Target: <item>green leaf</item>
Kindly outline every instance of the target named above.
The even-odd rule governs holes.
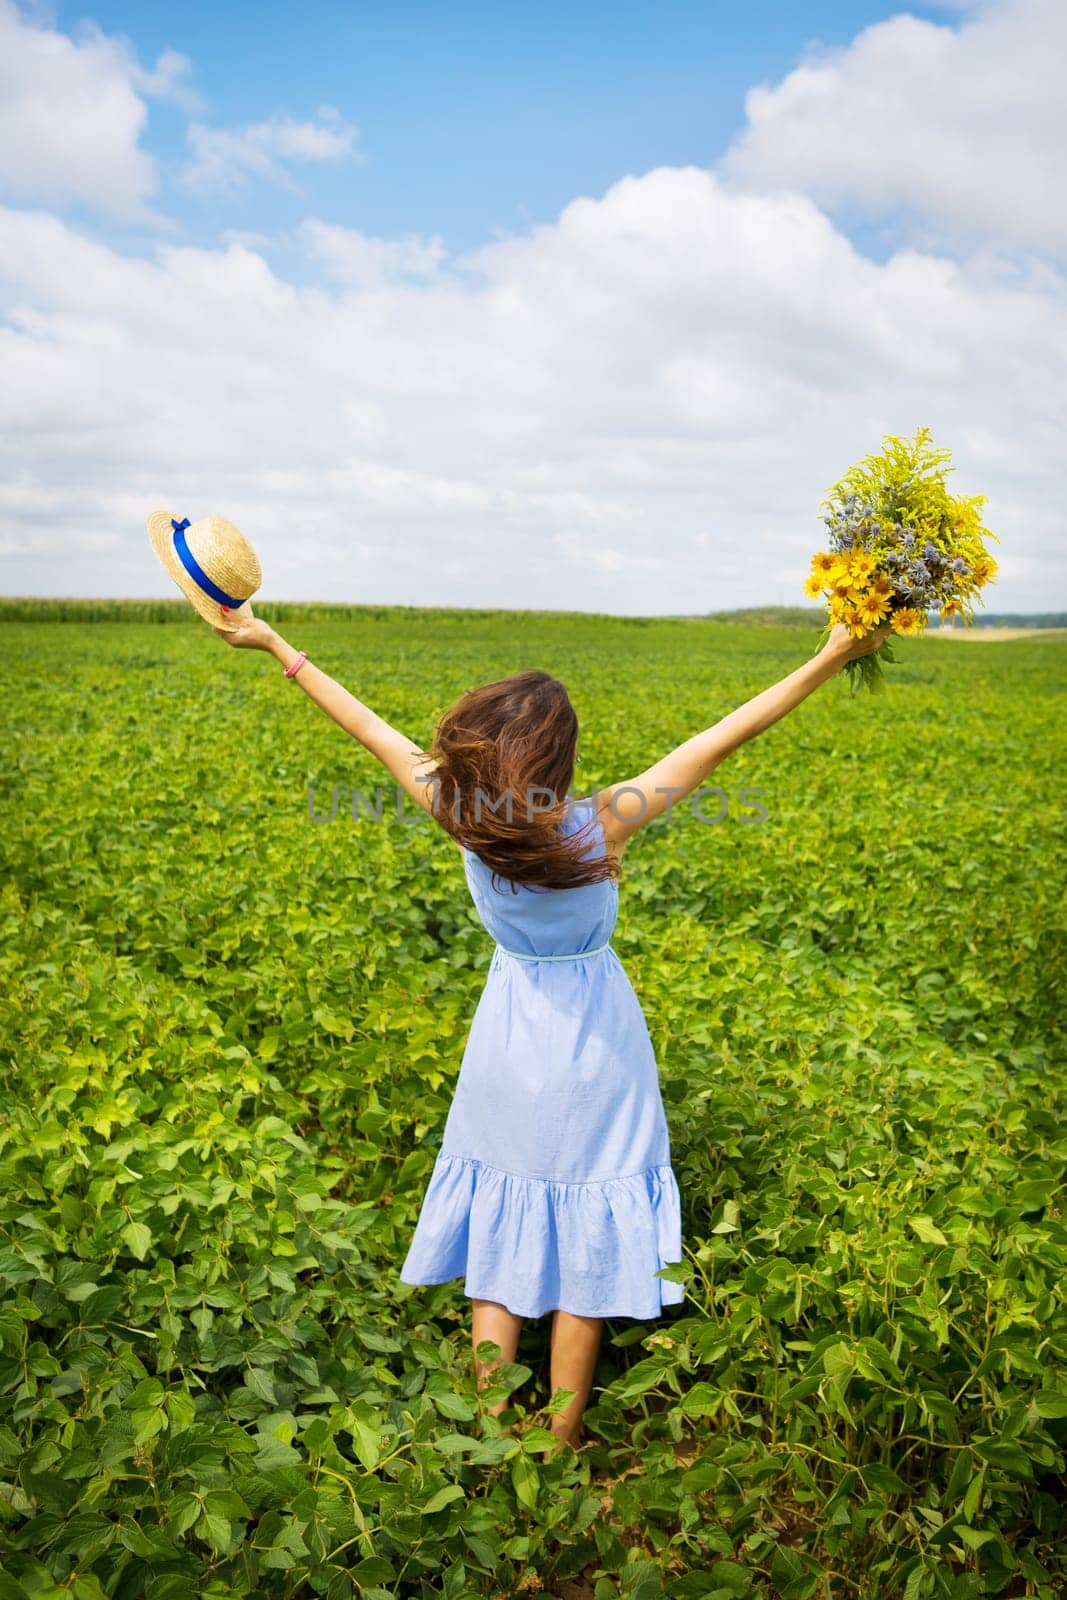
[[[518,1454],[511,1464],[511,1479],[516,1497],[520,1504],[532,1511],[536,1508],[540,1481],[540,1471],[526,1455]]]
[[[916,1214],[909,1219],[910,1226],[923,1242],[947,1245],[949,1241],[941,1230],[935,1225],[930,1217],[922,1214]]]
[[[709,1570],[709,1577],[713,1582],[715,1588],[730,1594],[744,1595],[753,1589],[753,1577],[745,1568],[732,1561],[720,1561],[714,1563]]]
[[[716,1416],[722,1407],[722,1391],[713,1385],[702,1382],[697,1382],[689,1387],[683,1396],[680,1407],[686,1416]]]
[[[963,1514],[969,1521],[973,1519],[977,1512],[984,1483],[985,1470],[983,1467],[972,1479],[964,1495],[962,1508]]]
[[[433,1395],[435,1405],[442,1415],[453,1420],[469,1421],[474,1419],[477,1414],[476,1407],[467,1399],[460,1395],[452,1393],[442,1393]]]
[[[232,1542],[232,1531],[230,1521],[224,1517],[203,1513],[196,1524],[196,1533],[218,1553],[223,1554],[229,1550]]]
[[[863,1477],[869,1487],[889,1495],[905,1495],[909,1493],[908,1485],[895,1470],[879,1462],[871,1462],[864,1465],[862,1471]]]
[[[162,1407],[156,1406],[151,1408],[139,1409],[129,1413],[133,1428],[133,1438],[136,1445],[142,1445],[165,1430],[167,1426],[167,1419]]]
[[[164,1508],[167,1528],[175,1537],[179,1537],[189,1529],[197,1519],[201,1511],[201,1502],[192,1493],[179,1493],[168,1500]]]
[[[1031,1462],[1026,1453],[1018,1443],[1006,1440],[991,1440],[973,1442],[973,1449],[987,1462],[1017,1477],[1028,1479],[1033,1477]]]
[[[287,1442],[268,1434],[257,1434],[255,1438],[256,1449],[255,1466],[258,1471],[269,1471],[279,1468],[298,1465],[303,1461],[300,1452]]]
[[[456,1500],[465,1498],[466,1491],[460,1484],[449,1484],[439,1490],[427,1501],[420,1508],[423,1515],[431,1515],[441,1510],[446,1506]]]
[[[373,1556],[356,1562],[351,1569],[351,1575],[359,1590],[363,1592],[376,1585],[385,1585],[393,1582],[396,1575],[394,1566],[385,1557]]]
[[[245,1385],[255,1395],[270,1405],[276,1404],[276,1395],[271,1373],[265,1369],[252,1367],[245,1373]]]
[[[352,1415],[347,1424],[356,1454],[367,1471],[374,1471],[380,1459],[381,1427],[378,1419],[371,1419],[358,1415]]]
[[[75,1579],[70,1592],[76,1600],[108,1600],[108,1596],[97,1577],[91,1573],[79,1573]]]
[[[231,1519],[246,1519],[251,1517],[252,1513],[239,1494],[231,1490],[208,1490],[204,1498],[206,1511],[210,1514]]]
[[[1028,1179],[1016,1185],[1012,1191],[1012,1201],[1026,1211],[1033,1211],[1045,1208],[1060,1186],[1059,1180],[1053,1178],[1048,1179]]]
[[[132,1221],[122,1228],[120,1236],[128,1247],[131,1253],[141,1260],[146,1259],[153,1242],[153,1236],[150,1229],[143,1223]]]
[[[620,1581],[620,1593],[628,1600],[655,1600],[664,1593],[661,1571],[657,1564],[647,1561],[638,1560],[629,1562],[622,1570]]]
[[[996,1537],[995,1532],[988,1530],[976,1529],[965,1524],[955,1524],[953,1530],[971,1550],[977,1550]]]

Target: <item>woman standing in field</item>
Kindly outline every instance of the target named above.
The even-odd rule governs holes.
[[[551,1312],[551,1390],[573,1390],[573,1400],[550,1420],[553,1433],[577,1447],[606,1317],[652,1318],[683,1298],[682,1287],[656,1275],[682,1258],[680,1205],[653,1048],[639,1000],[610,940],[616,919],[622,855],[633,834],[699,787],[728,755],[778,721],[849,662],[880,647],[888,628],[857,641],[839,624],[818,655],[640,773],[582,799],[570,797],[579,724],[564,685],[546,672],[531,669],[466,692],[438,723],[430,753],[422,751],[257,618],[246,616],[214,630],[232,646],[269,651],[321,709],[380,760],[401,786],[460,845],[469,891],[496,947],[470,1029],[450,1111],[400,1279],[418,1286],[463,1278],[472,1303],[472,1341],[481,1388],[497,1363],[476,1361],[480,1342],[494,1341],[504,1362],[515,1359],[523,1319]]]

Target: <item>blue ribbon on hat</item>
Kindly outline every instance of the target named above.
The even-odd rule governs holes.
[[[184,519],[180,522],[172,517],[173,538],[174,546],[179,558],[186,570],[201,590],[217,603],[233,608],[237,608],[244,603],[243,599],[232,597],[211,580],[196,561],[186,542],[184,530],[190,526],[189,518]]]

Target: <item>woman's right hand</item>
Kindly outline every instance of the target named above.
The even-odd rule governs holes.
[[[218,636],[235,648],[247,648],[263,650],[270,650],[275,636],[273,628],[267,622],[252,615],[238,620],[235,626],[227,629],[212,624],[212,631]]]

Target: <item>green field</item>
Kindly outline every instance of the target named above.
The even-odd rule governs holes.
[[[1,632],[5,720],[0,1053],[0,1600],[152,1600],[558,1596],[557,1600],[1036,1596],[1067,1593],[1067,1357],[1063,1004],[1063,698],[1067,649],[1061,635],[953,649],[934,639],[901,642],[883,696],[850,698],[842,675],[716,771],[728,814],[713,825],[682,809],[636,835],[626,854],[616,946],[644,1006],[656,1048],[683,1211],[685,1301],[653,1325],[609,1319],[585,1427],[594,1444],[548,1458],[547,1319],[524,1326],[519,1361],[500,1374],[514,1409],[489,1417],[475,1391],[463,1281],[415,1290],[396,1280],[433,1161],[492,945],[469,902],[458,851],[430,819],[391,819],[393,781],[263,655],[230,649],[191,615],[183,623],[10,621]],[[582,789],[624,779],[805,660],[813,629],[459,611],[311,621],[295,607],[285,637],[423,746],[444,708],[467,686],[535,665],[564,679],[582,721]],[[382,783],[386,820],[345,817],[352,790]],[[741,791],[755,789],[767,819],[753,822]]]

